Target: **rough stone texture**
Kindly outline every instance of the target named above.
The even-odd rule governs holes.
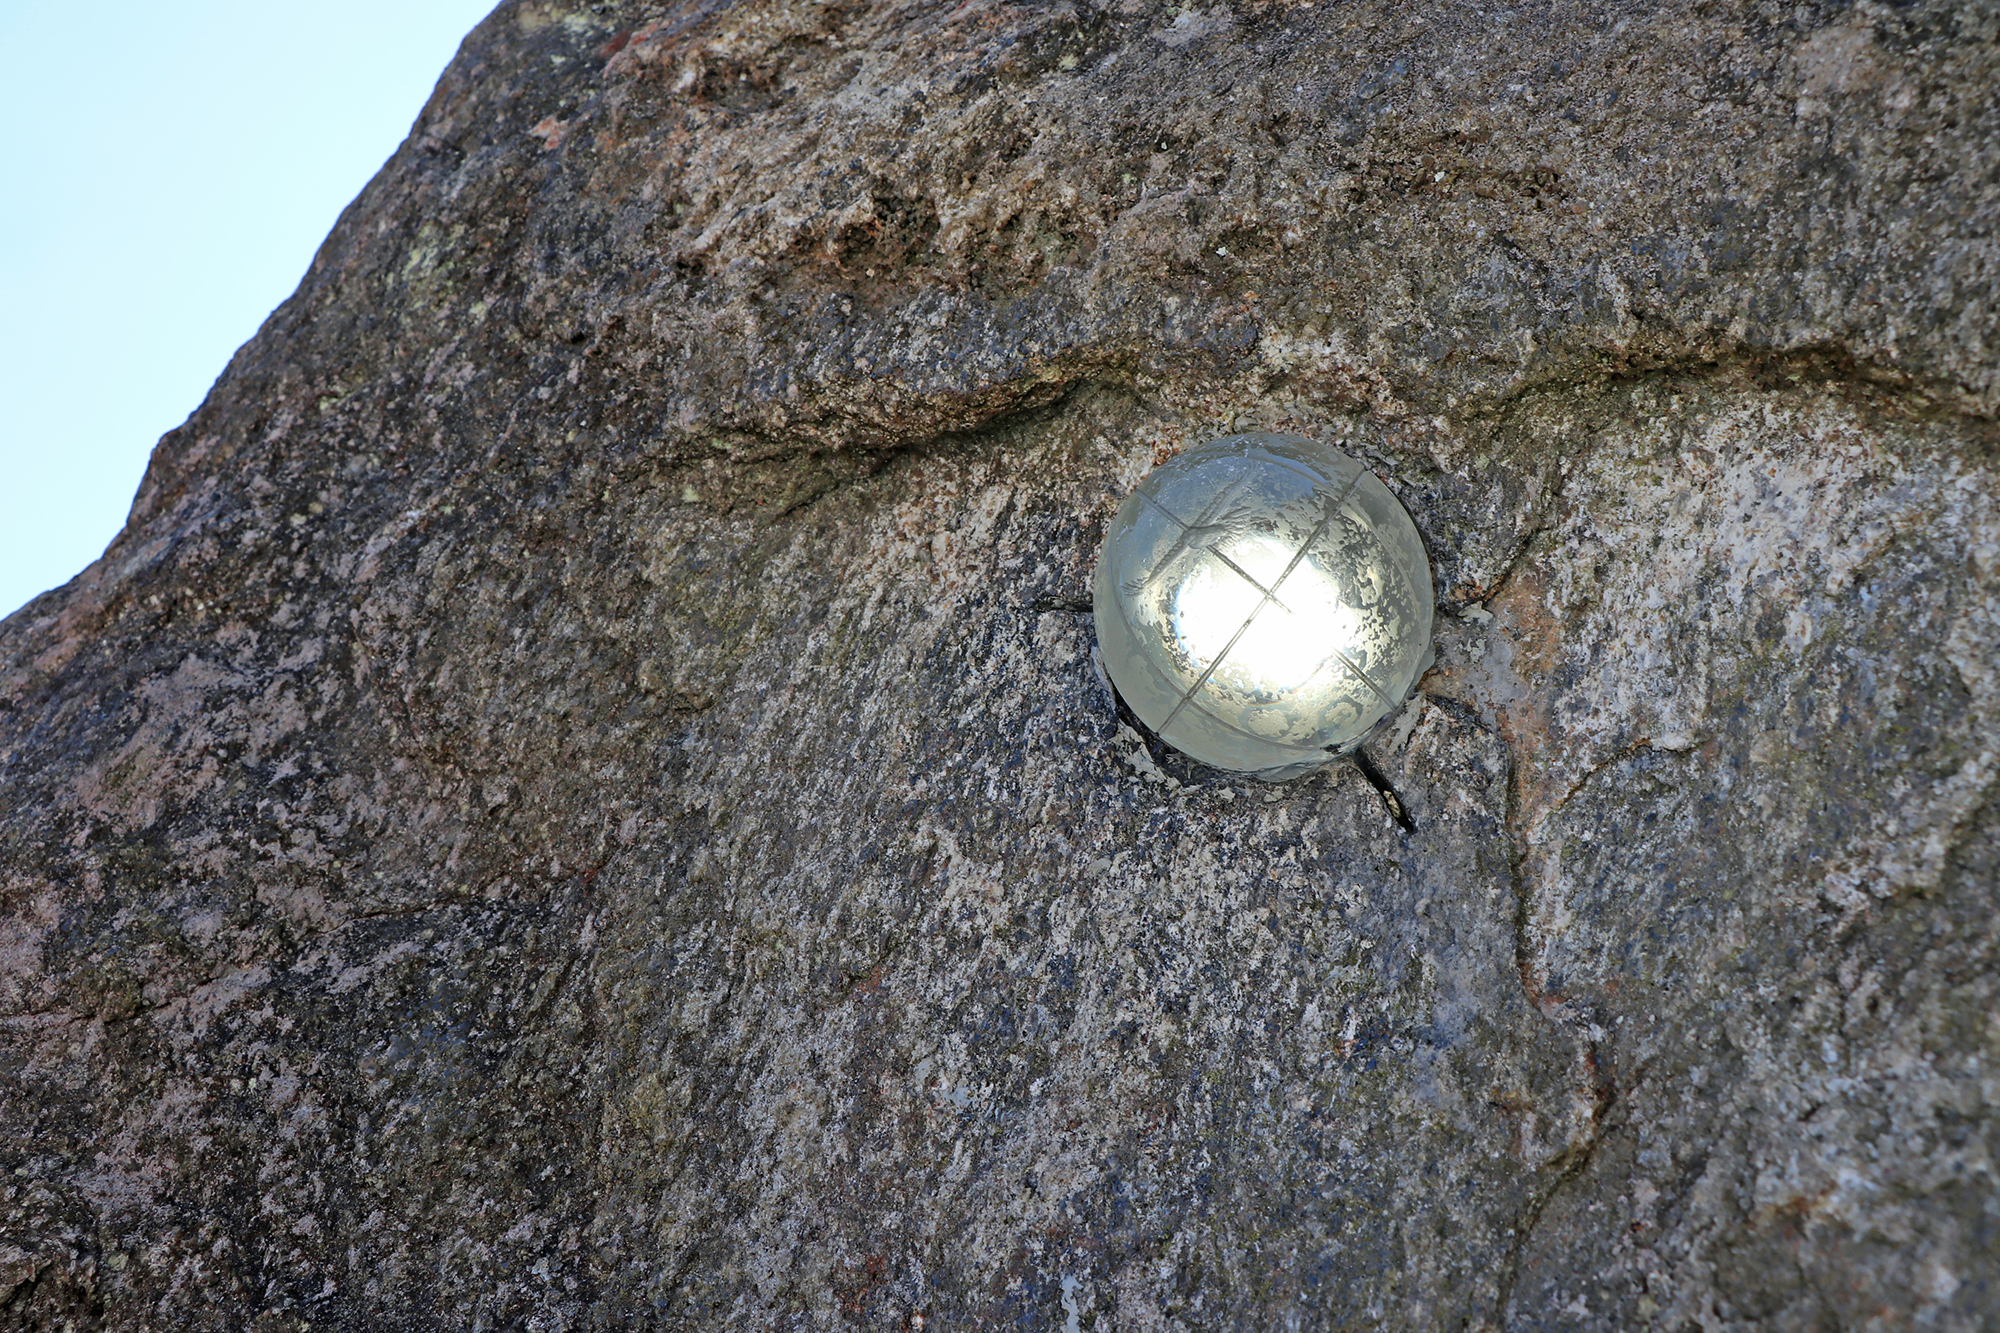
[[[127,529],[101,561],[0,628],[0,1328],[1978,1329],[2000,1327],[2000,759],[1999,19],[1990,5],[1521,4],[594,4],[509,0],[471,37],[409,139],[195,417],[160,443]],[[1122,726],[1092,666],[1087,580],[1101,526],[1147,466],[1240,420],[1342,440],[1405,498],[1437,558],[1441,666],[1377,754],[1419,824],[1406,835],[1351,768],[1273,788],[1197,769]]]

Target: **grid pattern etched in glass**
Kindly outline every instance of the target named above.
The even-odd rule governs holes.
[[[1093,605],[1104,666],[1133,712],[1169,744],[1212,767],[1273,777],[1291,776],[1325,764],[1403,702],[1430,659],[1433,598],[1428,557],[1407,511],[1370,471],[1340,451],[1301,437],[1260,433],[1224,437],[1183,453],[1148,475],[1120,509],[1099,555]]]

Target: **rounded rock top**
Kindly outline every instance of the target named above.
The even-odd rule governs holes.
[[[1434,597],[1429,559],[1413,521],[1393,494],[1362,464],[1331,446],[1294,435],[1255,433],[1224,436],[1184,452],[1149,473],[1125,501],[1107,533],[1096,567],[1093,604],[1103,666],[1128,706],[1157,736],[1192,758],[1224,770],[1282,779],[1316,769],[1356,744],[1406,700],[1430,662]]]

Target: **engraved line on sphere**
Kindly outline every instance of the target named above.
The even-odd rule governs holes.
[[[1276,596],[1275,588],[1267,589],[1231,558],[1217,547],[1211,546],[1205,549],[1242,578],[1266,598],[1288,614],[1294,614],[1289,606]]]
[[[1248,630],[1259,612],[1270,603],[1270,598],[1266,596],[1261,598],[1233,636],[1182,697],[1159,728],[1164,732],[1187,706],[1194,696],[1208,681],[1236,644]]]
[[[1189,702],[1188,708],[1204,717],[1216,726],[1260,745],[1295,751],[1303,756],[1325,756],[1325,746],[1277,740],[1252,732],[1225,719],[1198,699]],[[1162,730],[1158,734],[1172,743]]]
[[[1386,566],[1394,569],[1413,605],[1422,605],[1416,598],[1415,586],[1407,571],[1393,558],[1392,554],[1377,532],[1373,521],[1364,510],[1349,508],[1347,514],[1356,524],[1359,535],[1372,545],[1378,558],[1376,564],[1378,568]],[[1397,706],[1390,695],[1343,653],[1336,648],[1329,660],[1336,660],[1365,685],[1391,710]],[[1360,478],[1358,473],[1343,495],[1340,503],[1344,505]]]
[[[1248,482],[1248,478],[1238,476],[1207,505],[1192,524],[1183,521],[1142,489],[1135,490],[1134,494],[1152,505],[1181,528],[1181,532],[1167,552],[1144,574],[1121,585],[1121,589],[1137,593],[1190,544],[1198,530],[1206,530],[1217,511],[1233,499]]]
[[[1160,727],[1162,731],[1173,722],[1192,699],[1207,683],[1264,607],[1275,600],[1275,590],[1281,586],[1329,526],[1359,478],[1358,472],[1334,501],[1327,506],[1320,521],[1310,535],[1295,551],[1285,569],[1273,583],[1271,592],[1265,592],[1236,633],[1188,690]]]
[[[1312,486],[1329,483],[1333,480],[1326,472],[1271,451],[1261,446],[1254,446],[1246,452],[1275,467],[1288,472],[1305,480]],[[1360,466],[1356,461],[1348,457],[1348,461]]]
[[[1274,588],[1268,589],[1218,546],[1211,544],[1200,549],[1212,555],[1241,577],[1260,593],[1267,597],[1288,613],[1292,613],[1291,608],[1276,596]],[[1198,534],[1213,531],[1220,525],[1201,522],[1190,524],[1182,520],[1153,497],[1142,492],[1134,492],[1183,529],[1184,536],[1191,540]],[[1145,578],[1137,581],[1135,591],[1153,576],[1149,573]],[[1178,551],[1171,551],[1159,564],[1163,566]]]
[[[1207,530],[1216,510],[1231,500],[1249,481],[1240,477],[1214,498],[1199,514],[1194,524],[1188,523],[1140,488],[1132,493],[1150,504],[1181,529],[1181,535],[1170,550],[1143,576],[1119,584],[1120,590],[1135,594],[1144,589],[1154,576],[1188,545],[1198,530]],[[1143,629],[1133,621],[1125,597],[1114,599],[1119,615],[1142,655],[1148,659],[1164,681],[1169,682],[1181,674],[1171,662],[1162,662],[1157,651],[1160,637],[1149,628]],[[1178,704],[1170,718],[1179,712]],[[1199,680],[1192,688],[1200,688]]]
[[[1345,653],[1338,649],[1334,649],[1332,655],[1336,660],[1365,685],[1388,707],[1393,709],[1396,705],[1389,695],[1373,682]]]

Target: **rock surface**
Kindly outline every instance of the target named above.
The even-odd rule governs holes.
[[[679,4],[508,0],[468,41],[404,147],[343,218],[302,285],[155,456],[126,530],[98,564],[0,629],[0,1328],[1985,1329],[2000,1309],[2000,475],[2000,21],[1991,6],[1670,4]],[[1198,769],[1125,727],[1093,668],[1087,581],[1102,524],[1154,462],[1240,422],[1323,435],[1368,461],[1413,511],[1437,563],[1440,664],[1376,756],[1416,818],[1407,835],[1352,768],[1273,787]]]

